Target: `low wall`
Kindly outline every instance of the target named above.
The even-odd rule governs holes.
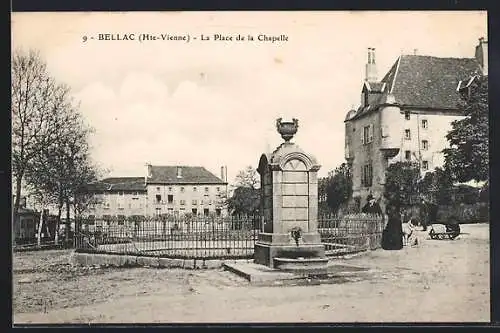
[[[70,262],[73,264],[83,266],[101,266],[124,267],[144,266],[160,268],[173,268],[196,269],[212,269],[221,268],[226,263],[253,262],[253,259],[210,259],[206,260],[200,259],[179,259],[152,257],[143,256],[112,254],[103,254],[78,252],[74,251],[70,257]]]

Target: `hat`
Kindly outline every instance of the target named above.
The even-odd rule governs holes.
[[[368,194],[367,199],[367,201],[369,201],[375,198],[373,196],[372,194]]]

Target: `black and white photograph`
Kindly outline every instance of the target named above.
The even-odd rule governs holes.
[[[67,324],[90,325],[114,324],[401,323],[490,323],[490,285],[489,107],[488,90],[488,18],[487,11],[357,11],[186,11],[130,12],[12,12],[11,17],[11,154],[12,324]]]

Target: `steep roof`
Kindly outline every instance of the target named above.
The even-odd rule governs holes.
[[[88,185],[88,189],[92,191],[146,191],[146,189],[144,181],[144,177],[110,177],[94,183]]]
[[[226,184],[225,182],[204,168],[199,166],[151,166],[151,176],[148,180],[148,183],[163,184]],[[177,177],[177,168],[181,168],[182,178]]]
[[[368,112],[376,110],[378,105],[383,104],[390,93],[394,97],[397,104],[414,107],[447,110],[456,110],[461,97],[456,88],[461,80],[467,80],[472,76],[481,74],[481,66],[475,58],[442,58],[430,56],[414,55],[402,55],[396,61],[381,81],[377,83],[370,82],[370,92],[378,92],[382,90],[379,98],[367,106],[359,108],[356,115],[352,115],[350,119],[357,118]]]
[[[392,93],[399,104],[415,106],[427,108],[446,109],[456,109],[459,101],[460,97],[456,89],[459,81],[481,73],[481,69],[479,64],[475,58],[442,58],[429,56],[413,55],[402,55],[381,81],[387,83],[387,91]]]

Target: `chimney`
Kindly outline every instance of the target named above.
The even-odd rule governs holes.
[[[224,181],[225,181],[225,167],[223,166],[221,166],[221,172],[220,179]]]
[[[483,76],[484,75],[488,75],[488,42],[484,37],[480,37],[482,38],[479,38],[479,43],[476,47],[475,52],[475,57],[481,67]]]
[[[418,49],[415,48],[413,51],[413,55],[417,55],[418,53]]]
[[[376,82],[377,80],[377,73],[375,55],[375,48],[368,48],[368,60],[366,65],[365,70],[366,75],[365,80],[369,82]]]
[[[151,178],[152,176],[152,167],[150,163],[148,162],[144,165],[146,166],[145,175],[145,184],[147,184],[148,178]]]
[[[177,178],[182,178],[182,168],[183,167],[179,166],[177,168]]]

